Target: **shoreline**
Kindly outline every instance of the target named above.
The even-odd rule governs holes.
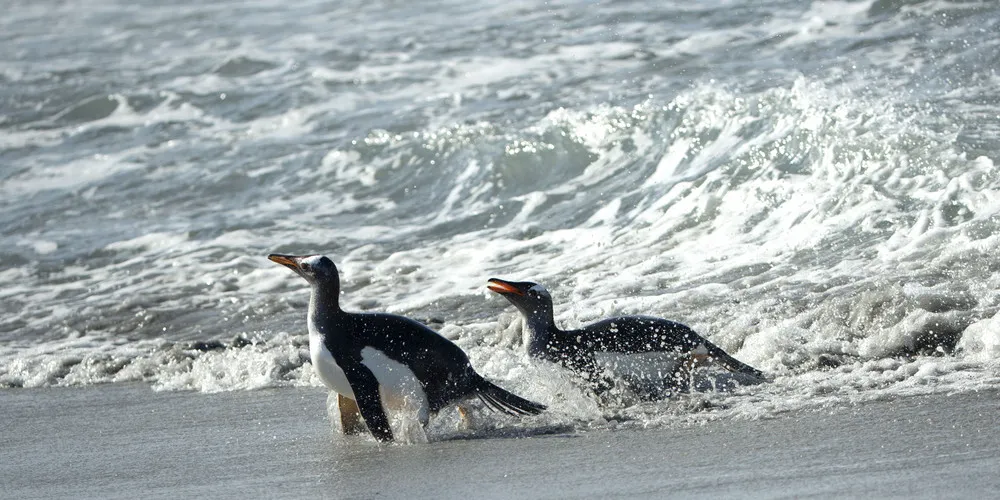
[[[999,491],[1000,436],[995,430],[1000,391],[917,396],[818,410],[795,411],[764,420],[723,420],[656,429],[572,432],[520,438],[456,439],[413,445],[380,446],[363,438],[333,436],[326,415],[326,392],[319,388],[288,388],[226,393],[156,392],[141,384],[112,384],[86,387],[0,390],[0,406],[7,421],[0,442],[0,475],[7,495],[17,498],[179,496],[234,498],[247,496],[290,497],[317,495],[351,498],[411,497],[548,498],[660,497],[664,496],[777,498],[793,496],[970,497]]]

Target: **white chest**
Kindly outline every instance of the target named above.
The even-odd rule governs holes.
[[[317,374],[326,386],[330,389],[340,394],[352,399],[356,399],[345,374],[323,342],[322,335],[315,329],[310,320],[309,329],[309,338],[311,361]]]

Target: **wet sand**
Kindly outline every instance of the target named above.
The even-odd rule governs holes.
[[[795,412],[760,421],[718,421],[706,424],[634,431],[592,431],[519,438],[453,440],[420,445],[380,446],[362,438],[332,438],[325,412],[326,394],[320,388],[285,389],[209,394],[186,392],[155,392],[143,385],[106,385],[78,388],[0,390],[3,426],[0,436],[0,481],[7,498],[259,497],[402,498],[514,498],[707,497],[777,498],[786,497],[902,497],[945,498],[990,496],[1000,490],[1000,436],[997,425],[1000,393],[990,392],[914,397],[818,411]]]

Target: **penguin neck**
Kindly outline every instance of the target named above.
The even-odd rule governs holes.
[[[528,314],[523,314],[525,329],[525,343],[527,347],[529,355],[537,357],[542,356],[548,351],[547,347],[554,334],[560,332],[555,325],[553,315],[551,309],[535,310]]]
[[[335,285],[313,285],[311,292],[308,315],[309,315],[310,333],[320,334],[321,335],[327,333],[322,330],[321,325],[325,325],[336,316],[344,313],[339,304],[339,286]]]

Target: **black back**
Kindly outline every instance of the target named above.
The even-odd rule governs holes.
[[[672,352],[685,355],[703,345],[708,355],[727,369],[756,377],[763,375],[760,371],[737,360],[687,326],[677,322],[649,316],[622,316],[599,321],[577,330],[563,331],[553,326],[547,340],[546,358],[577,369],[592,369],[594,353],[601,352],[632,354],[659,352]]]

